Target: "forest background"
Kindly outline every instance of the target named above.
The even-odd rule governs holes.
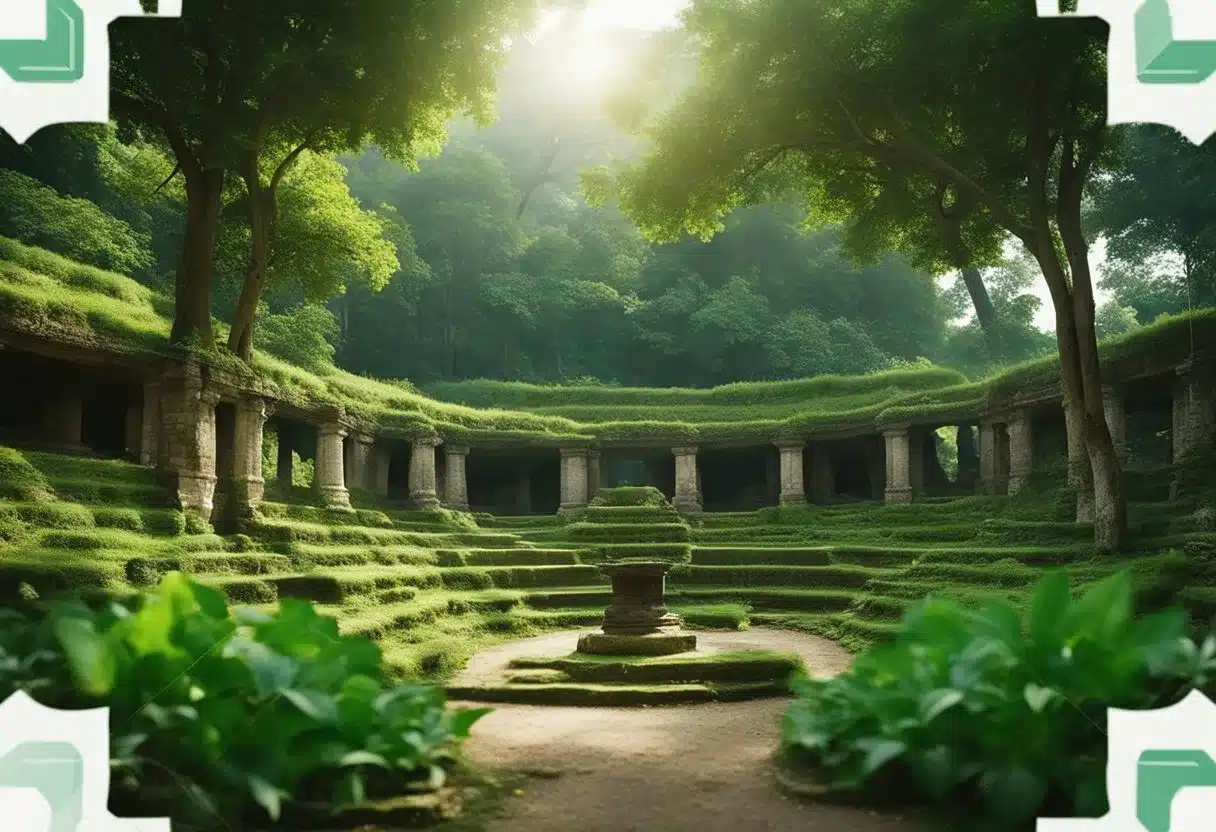
[[[928,360],[977,377],[1054,351],[1055,336],[1043,328],[1038,265],[1008,245],[1005,258],[969,274],[935,273],[901,255],[861,248],[829,218],[809,220],[800,201],[776,191],[768,204],[737,210],[714,239],[651,245],[612,204],[593,206],[583,197],[579,176],[591,168],[640,158],[646,146],[632,136],[615,87],[637,87],[638,72],[661,81],[646,97],[653,108],[673,100],[695,77],[696,57],[681,31],[601,28],[576,32],[559,26],[513,48],[498,77],[495,123],[481,128],[465,118],[449,123],[447,141],[411,169],[371,149],[352,157],[303,152],[281,182],[276,230],[255,327],[255,346],[318,371],[333,367],[417,384],[485,377],[542,383],[704,387],[735,381],[865,373]],[[0,234],[131,276],[170,295],[182,248],[186,203],[184,184],[164,148],[108,126],[72,125],[43,130],[24,147],[0,138]],[[1117,335],[1171,313],[1216,303],[1213,261],[1216,196],[1201,186],[1214,155],[1160,127],[1132,128],[1124,143],[1122,172],[1105,177],[1087,198],[1088,236],[1101,242],[1099,336]],[[231,321],[247,274],[250,231],[245,188],[235,176],[225,186],[215,263],[214,312]],[[560,69],[576,36],[621,69],[616,86]]]

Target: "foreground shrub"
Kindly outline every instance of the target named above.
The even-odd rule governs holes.
[[[256,828],[278,819],[289,802],[333,810],[370,800],[442,788],[451,767],[454,748],[486,710],[447,712],[442,691],[428,686],[384,684],[379,649],[366,639],[339,636],[336,621],[318,615],[308,602],[284,599],[276,615],[245,609],[229,611],[221,594],[171,572],[156,591],[131,605],[112,602],[99,611],[78,602],[49,605],[37,616],[0,609],[0,699],[20,689],[49,706],[63,708],[111,707],[112,764],[117,800],[128,797],[140,816],[169,815],[176,829]]]
[[[1130,576],[1122,572],[1094,586],[1074,603],[1064,573],[1052,573],[1038,583],[1027,620],[1000,600],[977,611],[931,597],[910,612],[896,641],[860,656],[850,671],[830,680],[797,680],[797,697],[784,716],[782,738],[784,763],[803,770],[828,790],[870,798],[891,797],[973,806],[997,826],[1016,828],[1039,816],[1097,817],[1105,813],[1106,708],[1153,709],[1174,703],[1193,688],[1205,689],[1216,676],[1216,637],[1209,636],[1200,648],[1184,635],[1188,621],[1181,611],[1171,610],[1145,618],[1134,618]]]

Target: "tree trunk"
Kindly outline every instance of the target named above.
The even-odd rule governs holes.
[[[248,363],[252,358],[252,336],[257,307],[264,290],[267,273],[270,242],[275,209],[275,193],[273,189],[262,189],[259,183],[246,181],[250,192],[249,207],[249,218],[251,231],[250,260],[246,278],[235,310],[227,348]]]
[[[208,348],[215,346],[211,322],[211,299],[213,262],[219,222],[225,173],[222,169],[200,169],[186,174],[187,216],[181,256],[175,282],[175,308],[171,339],[172,343],[183,343],[197,337]]]
[[[1104,552],[1119,552],[1127,545],[1127,509],[1121,468],[1106,419],[1095,323],[1095,302],[1088,258],[1088,248],[1081,229],[1078,197],[1075,205],[1062,206],[1060,213],[1059,226],[1069,264],[1073,287],[1071,306],[1083,396],[1083,429],[1091,466],[1094,498],[1093,515],[1096,548]]]
[[[990,341],[997,339],[997,312],[985,285],[979,269],[971,266],[964,266],[960,268],[963,281],[967,289],[973,304],[978,322]]]

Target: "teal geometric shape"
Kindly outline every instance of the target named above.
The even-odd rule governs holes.
[[[1139,756],[1137,774],[1137,818],[1148,832],[1170,832],[1171,808],[1175,795],[1184,788],[1196,786],[1216,786],[1216,762],[1203,750],[1190,749],[1186,750],[1146,750]]]
[[[0,760],[0,787],[19,788],[31,788],[40,792],[52,810],[51,832],[77,832],[82,818],[83,759],[76,746],[62,742],[25,742],[14,748]]]
[[[1135,36],[1138,79],[1143,83],[1168,84],[1195,84],[1204,81],[1216,71],[1216,41],[1176,40],[1168,0],[1147,0],[1135,13]]]
[[[45,40],[0,40],[0,68],[15,81],[23,83],[68,83],[80,80],[84,73],[84,18],[82,10],[73,0],[46,0],[47,12],[47,36]]]

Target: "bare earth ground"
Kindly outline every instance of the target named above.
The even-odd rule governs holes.
[[[786,705],[785,699],[638,709],[579,708],[502,705],[478,723],[466,748],[473,763],[481,767],[542,775],[530,781],[523,795],[509,799],[503,816],[488,823],[489,832],[782,832],[915,832],[928,828],[910,818],[824,804],[810,804],[783,796],[773,781],[769,761],[778,739],[778,720]],[[757,628],[745,633],[697,633],[704,649],[764,649],[798,652],[814,675],[831,676],[849,666],[850,654],[830,641],[803,634]],[[514,656],[560,655],[572,651],[578,631],[546,636],[488,650],[471,661],[466,678],[487,678]]]

